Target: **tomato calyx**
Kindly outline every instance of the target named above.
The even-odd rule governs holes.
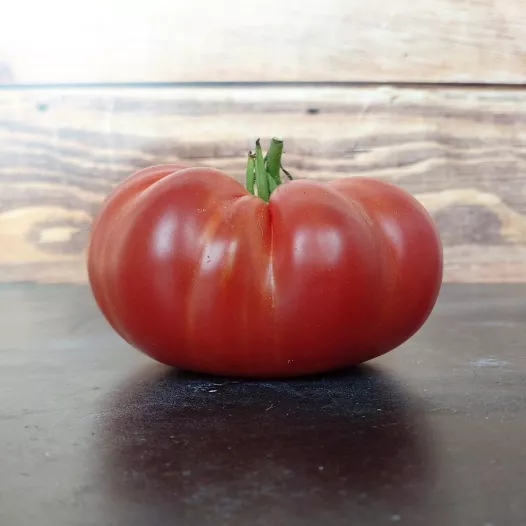
[[[246,188],[251,193],[258,196],[266,202],[268,202],[271,194],[279,185],[283,184],[280,175],[280,169],[283,171],[289,180],[293,179],[289,172],[283,168],[281,161],[283,150],[283,141],[272,137],[267,154],[263,156],[260,140],[256,141],[255,153],[249,152],[248,156],[246,174]]]

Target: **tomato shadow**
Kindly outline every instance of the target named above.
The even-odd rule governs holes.
[[[163,516],[179,516],[184,524],[248,523],[259,524],[253,517],[265,517],[268,523],[290,524],[328,513],[333,517],[358,517],[366,521],[372,513],[389,513],[425,500],[433,481],[432,443],[423,418],[422,403],[381,370],[366,365],[341,372],[283,381],[242,381],[195,374],[154,366],[140,371],[117,389],[104,402],[97,431],[100,478],[112,502],[128,503],[134,511],[128,523],[150,509]]]

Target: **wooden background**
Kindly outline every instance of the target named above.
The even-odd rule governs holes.
[[[93,2],[82,6],[63,0],[40,2],[20,0],[0,21],[0,281],[81,282],[85,280],[84,247],[92,216],[114,184],[139,167],[178,160],[220,167],[242,178],[246,153],[255,138],[284,137],[286,164],[296,176],[325,180],[345,176],[369,175],[393,181],[410,191],[431,211],[439,226],[445,247],[445,277],[447,281],[526,281],[526,9],[522,0],[432,0],[391,2],[386,0],[324,0],[254,3],[238,0],[177,2],[154,0],[142,7],[126,2]]]

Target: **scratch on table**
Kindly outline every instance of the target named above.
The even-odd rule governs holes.
[[[509,362],[491,358],[483,358],[471,363],[471,364],[477,367],[500,367],[504,366],[509,365]]]

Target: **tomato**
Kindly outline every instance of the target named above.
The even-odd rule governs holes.
[[[437,299],[442,277],[442,250],[439,235],[431,217],[417,200],[397,186],[370,178],[347,178],[326,183],[298,179],[281,185],[268,175],[280,167],[269,153],[265,172],[259,145],[258,156],[249,158],[248,187],[254,169],[258,193],[261,197],[270,188],[269,200],[254,195],[235,179],[217,169],[179,165],[163,165],[141,170],[119,184],[105,202],[93,224],[88,250],[88,273],[94,297],[109,323],[125,340],[158,361],[184,369],[224,375],[274,377],[320,372],[357,364],[396,348],[414,334],[427,319]]]

